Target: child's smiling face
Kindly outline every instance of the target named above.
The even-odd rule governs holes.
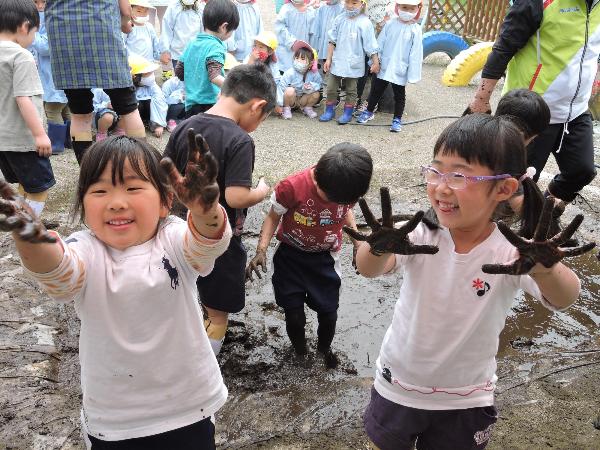
[[[159,219],[167,216],[168,208],[161,204],[160,195],[158,191],[150,181],[143,180],[132,168],[130,163],[127,159],[123,173],[124,179],[122,184],[117,178],[115,186],[111,179],[111,165],[108,164],[99,179],[89,187],[83,198],[83,205],[85,213],[85,222],[97,238],[109,246],[118,250],[123,250],[148,241],[156,234]]]
[[[436,213],[440,224],[452,231],[475,232],[483,230],[491,225],[491,218],[499,202],[508,199],[512,194],[505,189],[505,180],[471,183],[470,181],[464,189],[451,189],[443,180],[439,185],[427,184],[427,192],[430,202]],[[469,163],[461,157],[452,154],[446,155],[440,150],[430,165],[441,173],[458,172],[468,176],[484,176],[495,175],[489,168],[473,162]]]

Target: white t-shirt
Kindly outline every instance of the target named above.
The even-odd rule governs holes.
[[[64,301],[74,299],[77,314],[81,321],[79,349],[83,398],[82,416],[85,432],[99,439],[113,441],[152,435],[183,427],[213,415],[226,402],[227,392],[218,365],[205,331],[196,293],[196,279],[211,272],[216,258],[226,250],[231,236],[230,225],[226,219],[223,237],[219,240],[209,240],[195,233],[180,219],[171,217],[162,225],[154,238],[140,245],[121,251],[108,247],[87,231],[76,232],[63,242],[65,255],[59,267],[48,274],[30,274],[39,281],[53,298]]]
[[[377,364],[375,387],[378,393],[390,401],[410,407],[429,410],[463,409],[492,405],[496,379],[496,359],[500,333],[504,327],[506,317],[518,290],[522,289],[541,301],[548,309],[555,309],[544,300],[536,283],[528,276],[492,275],[481,272],[482,264],[507,263],[518,257],[518,252],[496,228],[486,240],[466,254],[457,254],[448,229],[430,230],[421,223],[410,235],[411,241],[417,244],[437,245],[440,251],[434,255],[396,256],[396,270],[404,266],[404,277],[399,299],[396,304],[391,325],[385,334]]]

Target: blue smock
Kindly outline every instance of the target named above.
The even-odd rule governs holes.
[[[316,12],[316,16],[313,25],[311,40],[310,44],[317,51],[319,59],[325,60],[327,57],[327,52],[329,41],[328,33],[333,24],[333,19],[343,12],[344,8],[342,1],[336,4],[332,5],[323,4]]]
[[[43,102],[67,103],[67,99],[63,90],[56,89],[54,83],[52,75],[49,48],[44,16],[44,12],[39,12],[40,18],[40,27],[30,48],[36,60],[39,74],[44,92],[43,97]]]
[[[388,21],[380,33],[377,40],[380,48],[380,71],[377,75],[378,78],[395,84],[404,86],[408,83],[415,83],[421,80],[421,75],[423,55],[422,36],[421,26],[416,23],[408,24],[396,19]]]
[[[235,57],[237,61],[242,62],[251,51],[254,44],[254,37],[261,33],[264,29],[258,5],[250,2],[246,3],[242,3],[234,2],[239,12],[240,20],[238,27],[227,42],[227,50]]]
[[[370,57],[379,51],[377,40],[375,36],[374,27],[366,15],[362,14],[355,18],[351,19],[344,13],[338,16],[334,19],[332,28],[329,32],[329,40],[336,44],[333,55],[331,67],[331,73],[339,77],[358,78],[362,77],[365,73],[365,54]]]
[[[93,88],[91,90],[93,94],[93,105],[94,113],[96,113],[103,109],[109,108],[108,104],[109,105],[111,101],[109,96],[105,93],[103,89],[99,88]]]
[[[315,10],[308,6],[305,11],[301,12],[290,3],[286,3],[282,7],[274,25],[279,45],[276,50],[276,54],[278,59],[279,69],[284,72],[288,69],[292,67],[293,59],[293,53],[291,49],[295,41],[302,40],[306,42],[310,42],[310,33],[315,16]]]
[[[160,40],[162,51],[168,51],[171,55],[172,59],[179,60],[186,46],[198,33],[203,32],[203,27],[202,16],[205,4],[203,1],[199,1],[194,8],[184,10],[180,2],[177,1],[170,4],[167,8],[163,19]]]
[[[177,76],[173,76],[165,82],[164,82],[162,86],[162,90],[168,105],[176,104],[180,104],[184,103],[185,93],[185,86],[184,82],[180,80]]]
[[[277,102],[279,106],[283,106],[283,99],[285,90],[289,87],[294,87],[297,96],[301,96],[305,94],[309,94],[320,90],[322,83],[322,78],[318,71],[312,72],[314,71],[309,70],[306,75],[306,79],[304,81],[304,76],[293,67],[285,71],[285,72],[281,77],[278,84],[277,97]],[[310,90],[304,90],[304,83],[310,83]]]
[[[150,86],[142,86],[136,87],[136,97],[138,101],[145,100],[150,100],[150,120],[155,123],[163,127],[166,127],[166,118],[168,107],[165,97],[160,87],[155,82]]]
[[[162,51],[162,48],[157,36],[156,32],[152,24],[147,23],[142,26],[134,25],[132,31],[128,34],[123,34],[123,38],[129,57],[133,54],[141,56],[150,61],[158,60]]]

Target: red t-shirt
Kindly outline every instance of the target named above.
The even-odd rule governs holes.
[[[285,243],[307,252],[336,251],[340,249],[342,241],[342,230],[348,210],[354,206],[325,201],[319,196],[311,175],[312,167],[287,177],[276,185],[273,195],[275,203],[273,204],[275,212],[283,216],[277,232],[277,239]]]

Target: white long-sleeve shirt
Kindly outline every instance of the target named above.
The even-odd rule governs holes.
[[[163,18],[160,40],[163,51],[168,51],[173,59],[179,60],[187,44],[196,37],[196,35],[204,30],[202,21],[203,11],[205,6],[205,2],[198,2],[194,8],[184,10],[180,2],[176,1],[171,3],[168,7]]]
[[[432,231],[421,223],[409,236],[415,244],[437,245],[440,251],[434,255],[396,256],[396,269],[404,268],[404,279],[391,324],[385,335],[377,362],[375,388],[380,395],[393,402],[414,408],[429,410],[462,409],[494,405],[493,393],[497,382],[495,357],[498,350],[500,332],[504,327],[507,314],[519,290],[524,290],[539,300],[547,308],[555,310],[543,297],[535,281],[530,276],[492,275],[482,272],[482,264],[509,263],[518,256],[518,252],[496,228],[488,238],[466,254],[455,253],[451,235],[447,229]]]
[[[161,224],[155,237],[144,243],[121,251],[108,247],[89,231],[76,232],[62,243],[65,253],[59,267],[46,274],[28,273],[41,284],[51,297],[59,301],[72,300],[81,323],[79,350],[83,399],[82,420],[85,432],[99,439],[113,441],[152,435],[183,427],[213,415],[226,401],[227,391],[204,328],[202,315],[196,296],[196,279],[211,272],[216,258],[227,249],[231,235],[231,228],[226,218],[222,238],[215,240],[204,238],[190,225],[175,217],[169,217]]]

